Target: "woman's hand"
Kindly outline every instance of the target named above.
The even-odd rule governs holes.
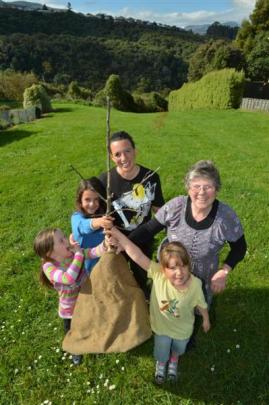
[[[215,273],[211,280],[211,288],[214,294],[215,293],[220,293],[225,289],[226,285],[227,276],[231,269],[229,266],[225,265]]]
[[[93,218],[92,221],[92,227],[95,229],[101,228],[101,227],[105,229],[109,229],[113,227],[113,223],[114,219],[113,217],[104,215],[105,216],[103,216],[99,218]]]

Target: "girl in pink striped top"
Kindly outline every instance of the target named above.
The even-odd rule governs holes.
[[[79,293],[80,287],[83,281],[87,276],[84,266],[84,258],[92,259],[100,256],[106,250],[104,241],[96,247],[87,249],[81,249],[78,242],[71,248],[67,239],[61,230],[56,228],[48,228],[38,233],[34,242],[34,247],[35,253],[42,259],[42,265],[40,275],[40,279],[41,283],[48,287],[52,287],[58,291],[59,297],[59,305],[58,310],[59,316],[63,319],[65,334],[70,328],[71,320],[77,297]],[[81,356],[73,355],[73,362],[78,365],[81,360]]]

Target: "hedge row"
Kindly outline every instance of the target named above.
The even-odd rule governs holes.
[[[208,108],[215,109],[220,109],[239,108],[243,94],[245,81],[245,77],[243,71],[239,72],[234,69],[225,69],[217,71],[211,72],[206,75],[196,82],[184,84],[181,89],[170,92],[169,97],[169,103],[168,107],[169,111],[177,111]]]

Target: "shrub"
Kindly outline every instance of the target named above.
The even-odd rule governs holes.
[[[0,71],[0,98],[8,100],[12,100],[23,101],[23,96],[24,90],[33,84],[39,81],[33,73],[23,73],[17,72],[10,70],[5,71]]]
[[[50,99],[45,89],[42,85],[37,85],[35,84],[25,90],[23,96],[23,106],[24,108],[31,107],[36,107],[40,109],[42,113],[46,113],[52,111],[52,107],[51,104]]]
[[[91,90],[84,87],[79,86],[77,82],[75,81],[73,81],[69,84],[67,94],[68,98],[72,99],[73,100],[84,100],[91,101],[92,99],[92,94]]]
[[[47,93],[50,98],[55,98],[60,99],[65,97],[67,90],[67,86],[66,86],[62,84],[56,84],[44,82],[41,83],[45,89]]]
[[[107,101],[106,96],[104,89],[103,89],[96,93],[96,94],[92,102],[94,106],[106,107],[105,106],[107,105]]]
[[[3,105],[5,104],[1,105],[0,106],[0,111],[7,111],[11,109],[11,107],[7,105]]]
[[[73,99],[71,100],[76,100],[81,98],[81,93],[80,88],[77,82],[75,81],[73,81],[69,84],[67,94],[68,98]]]
[[[137,112],[160,112],[167,111],[168,105],[168,103],[159,93],[155,92],[151,92],[149,93],[145,93],[137,95],[134,95],[134,101],[135,103],[137,108]]]
[[[132,95],[123,89],[121,85],[119,76],[114,74],[110,75],[106,83],[104,90],[104,95],[109,96],[112,106],[116,109],[124,111],[135,111],[135,104]]]
[[[245,77],[243,71],[239,72],[234,69],[225,69],[217,71],[210,72],[197,82],[184,84],[180,90],[172,91],[169,95],[169,111],[174,111],[209,108],[216,109],[238,108],[240,105],[244,89]]]
[[[1,118],[0,119],[0,130],[3,130],[9,127],[11,124],[7,121]]]

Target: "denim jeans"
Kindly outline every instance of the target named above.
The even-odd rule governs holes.
[[[166,362],[169,360],[171,352],[176,353],[178,354],[176,355],[180,355],[184,354],[189,338],[187,339],[180,340],[174,339],[164,335],[156,335],[155,333],[154,338],[154,356],[157,361],[162,362]]]

